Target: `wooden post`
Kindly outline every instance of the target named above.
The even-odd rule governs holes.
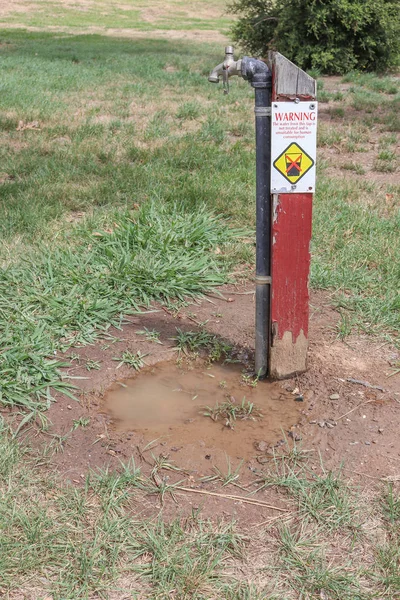
[[[272,330],[269,371],[271,378],[284,378],[306,370],[308,343],[309,299],[308,283],[309,279],[311,227],[312,223],[312,205],[314,186],[309,186],[304,192],[304,178],[301,185],[292,185],[288,178],[287,188],[272,190],[273,217],[272,222],[272,258],[271,312]],[[296,110],[296,103],[307,102],[311,108],[316,99],[316,81],[280,54],[275,52],[270,54],[268,61],[273,75],[272,102],[284,102],[291,103],[288,109]],[[298,143],[301,150],[306,142],[298,141],[294,136],[286,135],[289,149],[291,142]],[[315,159],[306,155],[312,162],[305,167],[315,171]],[[288,160],[297,160],[293,150],[287,150],[293,158]]]

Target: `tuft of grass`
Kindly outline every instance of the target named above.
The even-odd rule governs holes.
[[[396,153],[390,150],[384,149],[386,150],[381,150],[378,155],[378,160],[383,161],[392,161],[396,159]]]
[[[375,552],[375,561],[372,569],[368,569],[368,574],[374,582],[378,583],[383,589],[385,595],[389,598],[397,598],[400,593],[400,574],[399,570],[400,552],[400,543],[398,539],[394,539],[383,545],[376,547]]]
[[[173,594],[180,598],[192,598],[198,600],[203,598],[218,597],[218,589],[224,579],[224,563],[231,557],[241,556],[243,547],[243,539],[235,533],[231,525],[222,524],[216,527],[208,523],[194,519],[187,524],[177,520],[168,525],[160,520],[151,527],[145,524],[140,530],[136,539],[136,551],[138,558],[143,557],[143,564],[139,563],[137,569],[141,576],[148,580],[157,591],[160,597],[167,597]]]
[[[397,94],[400,90],[400,86],[398,80],[390,77],[382,77],[374,73],[362,73],[354,71],[345,75],[342,79],[343,82],[348,83],[353,83],[371,90],[375,92],[379,92],[387,94]]]
[[[397,143],[397,136],[394,132],[390,134],[386,134],[381,137],[379,141],[379,146],[385,149],[387,149],[388,146],[393,145]]]
[[[342,107],[331,107],[329,110],[329,114],[330,114],[332,118],[337,119],[343,119],[345,116],[345,109]]]
[[[395,492],[393,483],[389,483],[382,496],[381,500],[382,510],[384,517],[388,522],[391,526],[397,526],[400,535],[400,495]]]
[[[221,340],[215,335],[210,333],[205,330],[195,331],[184,331],[179,328],[176,329],[177,334],[173,339],[175,342],[177,349],[185,354],[199,352],[203,350],[207,352],[208,361],[213,362],[218,361],[229,355],[232,349],[229,345]]]
[[[242,459],[235,470],[232,466],[230,458],[226,456],[227,467],[227,471],[225,473],[223,470],[216,466],[213,467],[214,475],[207,476],[202,478],[202,481],[207,482],[220,482],[223,487],[232,484],[236,486],[240,476],[240,471],[242,467],[244,461]]]
[[[139,350],[135,353],[127,350],[123,352],[121,357],[113,359],[117,361],[120,361],[117,367],[119,369],[122,365],[126,365],[131,367],[138,371],[145,365],[144,358],[149,354],[142,354]]]
[[[304,534],[302,526],[293,526],[283,525],[277,530],[280,557],[280,566],[287,574],[289,586],[301,597],[308,598],[329,598],[333,600],[367,600],[370,596],[364,593],[360,581],[361,568],[356,577],[354,572],[349,572],[349,566],[345,564],[337,565],[331,564],[324,552],[323,547],[315,544],[316,540],[312,536]]]
[[[394,172],[396,169],[396,165],[393,161],[386,157],[390,155],[386,152],[381,152],[380,155],[382,155],[386,158],[383,159],[378,158],[374,160],[373,166],[373,170],[378,171],[376,172],[390,173]]]
[[[274,468],[265,472],[260,473],[254,483],[257,487],[256,492],[272,487],[284,490],[296,501],[300,513],[305,521],[316,524],[328,531],[333,531],[348,528],[352,533],[356,533],[359,528],[356,516],[357,514],[355,500],[348,485],[343,478],[341,472],[327,472],[323,469],[322,474],[315,473],[304,465],[298,471],[286,461],[278,458],[274,459]]]
[[[190,120],[197,119],[200,115],[200,106],[198,102],[194,101],[189,101],[182,104],[177,111],[176,116],[179,119],[186,120]]]
[[[153,342],[162,345],[162,343],[160,340],[160,332],[154,329],[152,330],[147,329],[145,326],[143,330],[137,330],[136,333],[138,335],[144,336],[147,342],[148,341]]]
[[[66,393],[71,387],[70,381],[61,375],[60,368],[69,364],[55,356],[60,351],[64,352],[76,344],[88,344],[101,335],[106,336],[110,325],[121,326],[122,314],[132,313],[141,306],[149,306],[152,300],[165,301],[170,298],[183,299],[211,289],[227,280],[227,264],[212,250],[237,238],[237,233],[202,207],[193,214],[178,206],[170,207],[148,203],[133,213],[114,213],[111,227],[102,228],[88,221],[78,226],[67,236],[62,244],[53,248],[43,245],[30,255],[9,264],[0,272],[0,287],[4,290],[0,298],[0,319],[2,330],[0,345],[2,356],[0,367],[0,400],[3,404],[47,408],[52,400],[52,390]],[[223,351],[225,346],[215,343],[215,351]]]
[[[85,428],[90,424],[90,418],[88,417],[80,417],[79,419],[75,420],[73,420],[73,425],[72,429],[74,430],[80,427]]]
[[[344,170],[348,170],[353,171],[359,175],[365,174],[365,170],[360,163],[350,162],[346,162],[348,163],[345,163],[340,167]]]
[[[101,361],[98,361],[90,359],[86,361],[86,365],[85,366],[87,371],[96,370],[100,370],[101,368]]]
[[[231,397],[223,403],[218,403],[213,407],[206,406],[202,414],[208,417],[214,421],[223,420],[226,427],[233,429],[237,420],[256,420],[262,418],[262,415],[256,406],[244,397],[240,403],[236,403],[235,398]]]

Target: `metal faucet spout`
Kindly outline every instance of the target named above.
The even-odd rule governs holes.
[[[225,49],[225,60],[214,68],[209,75],[208,80],[213,83],[219,83],[221,75],[222,76],[224,85],[224,90],[227,94],[229,89],[228,81],[229,77],[236,75],[241,77],[241,60],[235,61],[233,56],[234,52],[233,46],[227,46]]]
[[[211,72],[208,78],[208,81],[214,83],[219,83],[220,79],[220,78],[223,74],[223,67],[224,63],[221,63],[215,67]]]

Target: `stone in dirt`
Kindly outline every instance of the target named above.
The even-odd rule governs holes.
[[[269,449],[269,445],[266,441],[255,442],[255,448],[261,452],[265,452]]]

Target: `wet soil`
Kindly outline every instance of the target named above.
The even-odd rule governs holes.
[[[282,432],[288,430],[300,420],[299,406],[303,406],[302,397],[294,396],[281,388],[279,384],[266,381],[257,381],[252,385],[243,381],[243,365],[231,364],[207,364],[202,361],[181,366],[173,362],[162,362],[141,372],[137,377],[113,384],[105,396],[102,409],[112,417],[111,426],[118,432],[130,431],[141,434],[148,442],[157,439],[178,451],[189,444],[195,444],[206,453],[216,448],[232,457],[249,458],[254,455],[259,443],[263,447],[275,444],[282,436]],[[211,413],[212,409],[227,402],[235,408],[244,403],[245,407],[253,405],[250,414],[241,414],[235,419]]]

